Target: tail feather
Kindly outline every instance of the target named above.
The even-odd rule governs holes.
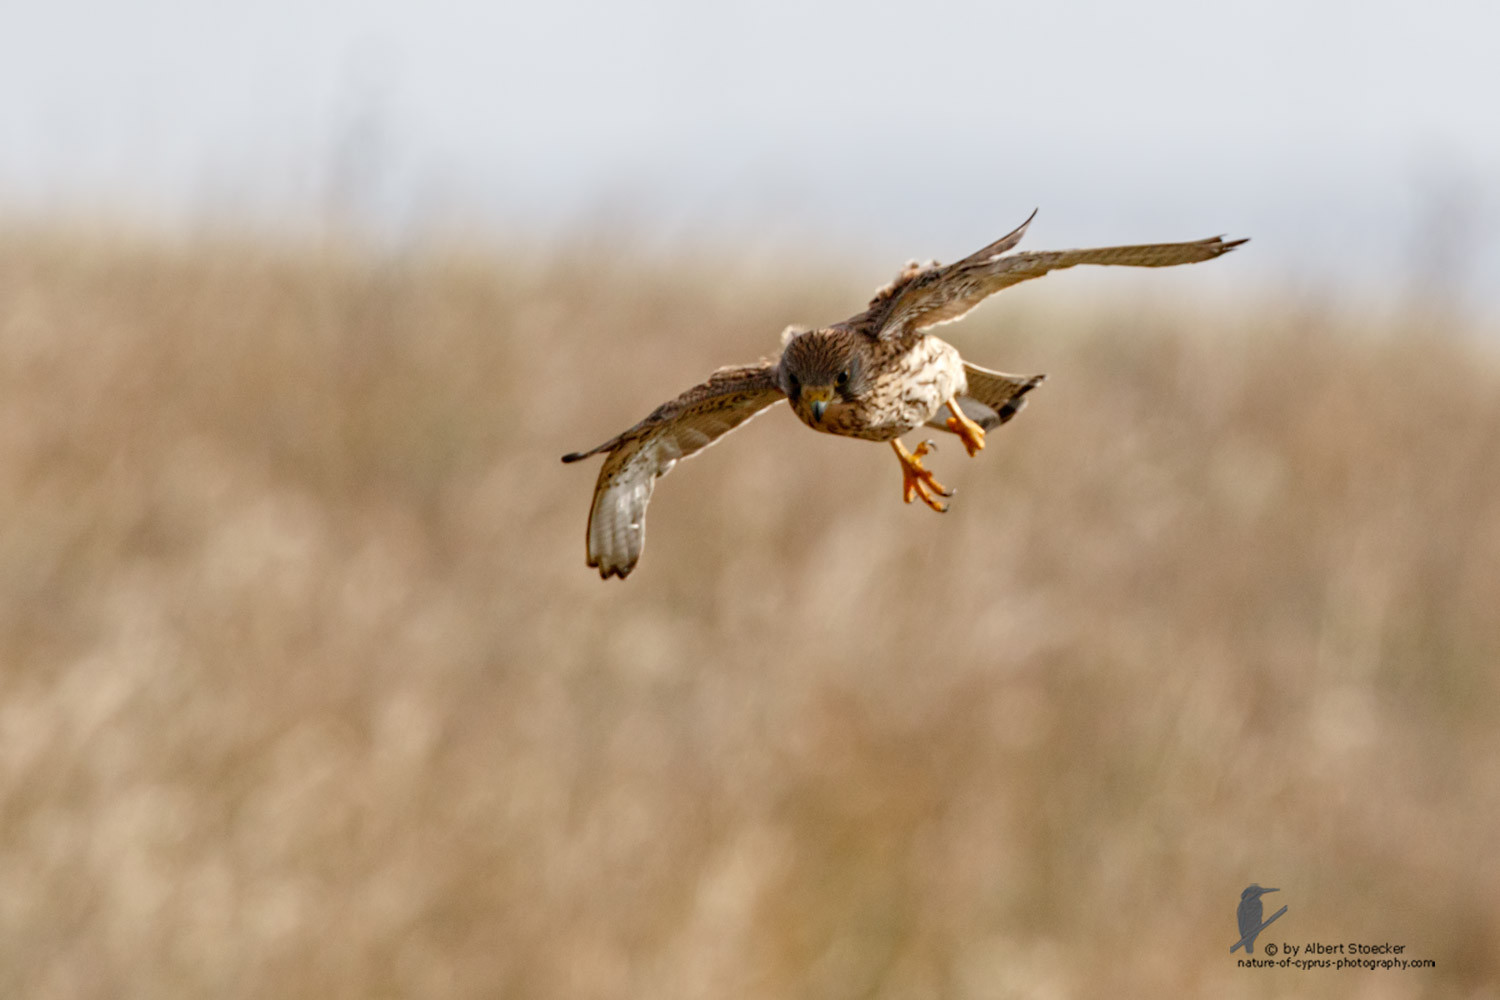
[[[1018,414],[1026,404],[1026,395],[1045,380],[1045,375],[1022,376],[992,371],[966,363],[964,367],[968,383],[966,396],[978,401],[994,413],[993,424],[984,424],[987,428],[1005,423]]]

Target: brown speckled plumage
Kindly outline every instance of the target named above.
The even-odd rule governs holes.
[[[876,441],[891,441],[922,425],[958,433],[972,453],[983,447],[983,430],[1005,423],[1025,405],[1024,395],[1044,379],[991,371],[964,362],[955,348],[924,330],[960,318],[988,296],[1021,281],[1080,264],[1156,267],[1210,260],[1246,241],[1216,238],[1190,242],[1004,255],[1022,238],[1031,218],[1015,231],[951,266],[910,263],[872,298],[865,311],[833,326],[788,334],[779,360],[718,370],[708,380],[659,407],[637,425],[592,450],[563,456],[566,463],[608,452],[598,479],[588,527],[588,562],[604,577],[628,575],[637,563],[644,543],[645,512],[657,477],[773,403],[787,397],[798,418],[817,431]],[[913,455],[898,447],[910,502],[914,478],[931,479]],[[946,509],[935,498],[918,491],[933,509]]]
[[[836,328],[801,333],[784,351],[781,365],[790,371],[801,371],[802,354],[838,351],[843,362],[823,384],[831,383],[852,361],[864,377],[836,395],[818,420],[805,394],[783,384],[796,415],[813,430],[876,441],[888,441],[929,422],[950,396],[966,394],[967,381],[962,361],[956,349],[938,338],[922,335],[895,340],[876,340],[846,329]],[[816,384],[800,378],[801,386]]]

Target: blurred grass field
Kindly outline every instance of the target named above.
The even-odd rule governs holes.
[[[604,584],[584,565],[583,532],[596,467],[563,467],[560,454],[599,443],[714,368],[771,353],[782,326],[843,318],[889,276],[711,258],[630,264],[601,244],[545,257],[439,247],[397,257],[208,239],[183,244],[31,232],[0,241],[0,996],[110,998],[1256,997],[1500,997],[1500,331],[1457,330],[1436,310],[1373,318],[1297,296],[1174,300],[1198,270],[1113,283],[1076,272],[1006,294],[944,333],[980,365],[1051,375],[1026,412],[971,462],[951,438],[930,464],[959,495],[946,517],[903,504],[889,449],[809,433],[779,407],[671,474],[656,492],[645,559],[629,582]],[[1398,942],[1436,969],[1342,973],[1236,969],[1234,907],[1247,883],[1278,886],[1290,912],[1261,940]]]

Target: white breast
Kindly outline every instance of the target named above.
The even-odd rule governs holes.
[[[882,359],[879,367],[882,371],[873,381],[867,394],[870,404],[863,414],[863,427],[857,436],[887,441],[926,423],[951,396],[965,393],[967,386],[960,356],[955,348],[936,337],[922,335],[913,342],[892,345],[892,354],[889,360]]]

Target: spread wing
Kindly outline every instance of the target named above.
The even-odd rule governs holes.
[[[964,259],[946,267],[930,264],[924,267],[908,265],[892,284],[880,290],[866,312],[843,324],[860,329],[874,339],[892,339],[962,317],[990,295],[1023,281],[1082,264],[1162,267],[1210,260],[1244,243],[1244,239],[1225,242],[1220,236],[1192,242],[1004,254],[1018,243],[1030,222],[1030,217],[1017,230]]]
[[[775,377],[775,362],[763,361],[755,365],[721,368],[703,383],[666,402],[638,424],[592,450],[563,456],[563,462],[573,462],[601,453],[608,453],[597,480],[587,533],[588,565],[598,568],[602,578],[627,576],[638,562],[644,543],[646,509],[657,478],[666,474],[678,460],[693,455],[783,397]]]

